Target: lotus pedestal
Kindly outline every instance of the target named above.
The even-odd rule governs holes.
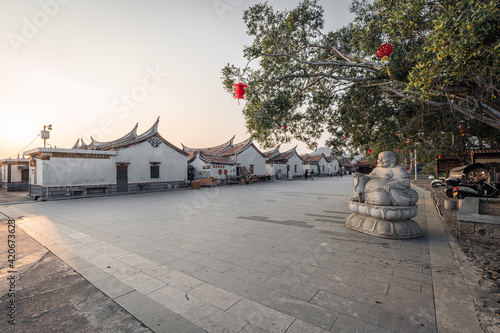
[[[410,219],[417,215],[417,205],[413,206],[380,206],[361,203],[350,200],[349,207],[353,213],[347,217],[346,223],[346,227],[367,234],[383,238],[398,239],[404,239],[417,238],[422,236],[422,231],[418,223]]]

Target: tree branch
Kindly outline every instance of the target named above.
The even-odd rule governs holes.
[[[384,86],[379,86],[380,89],[386,91],[391,92],[397,95],[402,98],[412,100],[419,101],[432,106],[441,107],[449,105],[452,109],[457,111],[471,118],[472,119],[480,121],[489,125],[496,128],[500,129],[500,121],[486,116],[478,113],[468,108],[454,103],[438,102],[426,100],[415,96],[411,96],[403,93],[403,92],[393,88]],[[489,108],[498,113],[498,111],[488,106]]]
[[[327,77],[335,80],[339,80],[355,82],[369,81],[373,81],[375,79],[373,78],[362,78],[342,77],[333,75],[325,73],[316,73],[314,74],[294,74],[286,75],[278,78],[276,79],[281,80],[287,78],[299,78],[320,77]]]
[[[278,54],[271,54],[261,53],[262,56],[277,57],[288,57],[293,59],[300,63],[309,65],[314,66],[329,66],[350,67],[361,68],[369,70],[374,72],[378,72],[381,68],[378,68],[374,66],[363,64],[356,63],[352,62],[346,63],[326,61],[324,62],[313,62],[305,60],[302,60],[297,57],[296,56],[284,53]]]

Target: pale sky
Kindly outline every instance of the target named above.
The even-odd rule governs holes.
[[[47,142],[60,148],[71,148],[78,138],[83,137],[87,143],[91,135],[98,141],[109,141],[124,136],[139,122],[138,134],[146,131],[160,115],[159,133],[176,146],[206,147],[221,144],[236,135],[235,142],[242,141],[249,137],[241,111],[244,101],[239,102],[223,90],[220,70],[228,63],[244,67],[243,46],[251,43],[242,18],[244,9],[262,1],[224,0],[34,0],[13,1],[0,0],[0,159],[12,157],[31,142],[45,125],[52,124],[51,138]],[[325,11],[325,30],[335,30],[352,21],[354,17],[348,10],[349,0],[319,0]],[[300,0],[269,0],[274,9],[294,9]],[[303,143],[294,142],[281,147],[283,151],[298,144],[299,153],[309,152]],[[43,140],[38,137],[27,149],[43,146]]]

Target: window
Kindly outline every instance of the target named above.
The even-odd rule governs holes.
[[[250,165],[250,172],[249,170],[250,174],[254,174],[254,165]]]
[[[322,169],[323,173],[325,170],[325,166],[323,164]]]
[[[159,163],[150,163],[150,178],[155,179],[161,178],[160,177],[160,167]]]
[[[296,174],[297,170],[297,165],[294,165],[294,171]]]

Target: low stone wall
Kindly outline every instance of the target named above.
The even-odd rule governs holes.
[[[30,188],[30,197],[37,199],[56,199],[61,198],[85,196],[106,195],[110,195],[118,193],[116,184],[102,184],[98,185],[68,186],[51,187],[47,188],[38,185],[32,185]],[[128,183],[128,192],[144,192],[166,191],[168,190],[187,187],[187,184],[183,181],[173,181],[169,182],[139,183]],[[128,193],[126,192],[120,192],[123,193]]]
[[[464,199],[458,211],[457,216],[459,227],[460,237],[470,240],[477,241],[483,243],[500,245],[500,216],[479,214],[479,209],[480,201],[487,201],[500,202],[500,199],[478,198],[473,198],[469,197]]]

